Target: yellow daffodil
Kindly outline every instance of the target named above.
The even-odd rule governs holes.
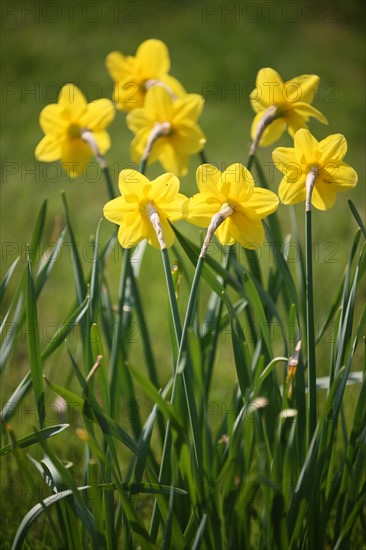
[[[170,65],[170,61],[168,49],[162,41],[154,39],[150,39],[143,42],[137,50],[135,57],[131,56],[125,56],[121,53],[117,51],[112,52],[107,56],[106,65],[111,77],[114,81],[114,100],[118,109],[129,111],[143,106],[145,95],[147,91],[151,86],[158,85],[165,88],[174,97],[178,97],[186,93],[179,81],[169,75]]]
[[[336,200],[336,193],[349,190],[357,184],[357,174],[353,168],[342,161],[347,151],[347,143],[345,137],[340,134],[330,135],[319,143],[308,130],[302,129],[296,133],[294,141],[294,148],[279,147],[273,151],[273,159],[276,166],[284,175],[279,188],[279,198],[285,204],[295,204],[306,200],[307,194],[307,180],[308,174],[313,174],[314,183],[311,192],[311,202],[317,209],[324,210],[331,208]]]
[[[218,214],[222,219],[215,232],[220,243],[224,245],[231,245],[237,242],[248,249],[255,249],[264,242],[264,231],[261,219],[276,211],[279,201],[277,195],[271,191],[259,187],[255,187],[252,175],[242,164],[235,163],[222,172],[210,164],[201,165],[197,170],[196,176],[199,193],[188,199],[183,208],[183,212],[187,220],[201,227],[208,227],[214,217]]]
[[[327,120],[322,113],[312,106],[319,83],[319,77],[315,75],[303,75],[292,79],[284,83],[278,73],[270,68],[263,68],[258,73],[256,81],[256,87],[250,95],[251,104],[256,114],[252,124],[251,132],[252,140],[263,146],[270,145],[280,137],[287,128],[292,138],[299,128],[308,128],[307,122],[311,116],[327,125]]]
[[[171,96],[164,88],[156,86],[148,90],[143,108],[134,110],[127,115],[127,124],[130,130],[136,134],[131,146],[131,155],[134,162],[138,163],[144,158],[148,158],[149,163],[159,160],[166,171],[172,172],[178,176],[186,174],[189,156],[202,150],[205,143],[205,136],[196,122],[202,110],[203,104],[203,98],[196,94],[187,94],[175,100]]]
[[[72,84],[66,84],[60,92],[58,103],[45,106],[40,115],[40,124],[45,135],[36,148],[35,155],[38,160],[46,162],[61,160],[63,167],[70,177],[75,177],[79,176],[93,154],[102,156],[110,147],[110,139],[106,129],[115,116],[115,110],[112,102],[107,99],[99,99],[88,104],[80,90]],[[85,138],[81,137],[84,131]]]
[[[130,248],[135,246],[144,239],[148,239],[149,244],[157,248],[170,247],[174,241],[174,233],[169,223],[182,219],[182,205],[188,199],[183,195],[179,193],[179,179],[172,174],[164,174],[151,182],[138,171],[129,169],[121,171],[119,178],[119,186],[122,196],[109,201],[104,208],[104,216],[110,221],[120,226],[118,233],[118,239],[123,248]],[[155,230],[158,224],[158,231]],[[156,234],[160,231],[161,235]]]

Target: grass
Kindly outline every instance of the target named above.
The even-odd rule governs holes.
[[[249,131],[253,114],[247,96],[253,87],[258,68],[272,66],[286,79],[303,73],[315,73],[322,77],[317,107],[329,118],[328,128],[315,122],[310,126],[319,140],[330,133],[344,133],[349,145],[346,161],[358,171],[360,183],[349,195],[361,214],[365,201],[364,173],[365,155],[364,101],[362,8],[357,1],[320,4],[316,14],[307,2],[297,2],[299,17],[292,23],[289,3],[281,2],[270,20],[267,3],[259,3],[255,22],[247,3],[175,2],[98,3],[98,13],[83,11],[83,2],[77,5],[73,16],[61,2],[58,20],[52,23],[52,12],[40,12],[42,3],[26,2],[28,13],[17,4],[5,6],[2,42],[3,86],[2,115],[2,277],[17,256],[21,256],[0,308],[3,320],[27,262],[27,249],[41,202],[48,197],[48,208],[39,248],[43,253],[56,238],[65,222],[60,191],[64,188],[86,281],[93,266],[93,241],[107,196],[101,172],[93,164],[87,180],[69,181],[60,169],[34,161],[34,148],[42,136],[37,120],[42,107],[55,100],[63,83],[77,82],[90,100],[100,96],[111,97],[112,85],[104,65],[106,54],[115,49],[132,54],[144,39],[157,36],[169,46],[173,73],[189,91],[202,93],[207,101],[200,123],[206,135],[208,159],[222,168],[236,161],[245,162],[250,144]],[[268,518],[283,506],[280,498],[261,482],[283,476],[282,496],[294,480],[285,479],[289,469],[296,476],[305,459],[314,461],[301,445],[301,432],[296,431],[297,464],[275,442],[276,421],[273,407],[261,421],[246,425],[240,422],[240,400],[234,387],[239,382],[238,355],[249,353],[254,371],[263,367],[263,350],[256,356],[257,337],[253,337],[244,312],[239,318],[249,344],[249,352],[232,346],[233,330],[223,312],[226,324],[218,335],[219,343],[210,393],[200,394],[202,364],[207,367],[207,350],[198,343],[211,290],[206,281],[200,284],[200,314],[190,342],[195,381],[194,395],[206,424],[204,456],[207,487],[215,488],[207,510],[209,519],[190,529],[192,545],[201,528],[225,517],[226,534],[205,530],[207,548],[215,540],[250,547],[238,531],[241,501],[235,497],[248,490],[244,504],[249,517],[245,536],[253,536],[252,544],[263,548],[274,532],[260,515],[263,506]],[[20,480],[17,468],[28,452],[39,461],[46,451],[73,465],[70,471],[78,485],[85,484],[89,453],[95,458],[96,452],[80,442],[77,427],[92,433],[89,415],[67,409],[66,420],[50,409],[56,394],[48,389],[46,393],[46,425],[70,421],[71,428],[51,439],[45,452],[40,444],[2,457],[2,548],[9,548],[22,516],[42,497],[52,493],[40,476],[32,489],[26,477]],[[322,327],[345,268],[357,223],[350,214],[344,196],[340,196],[330,213],[313,212],[315,326]],[[175,345],[166,338],[171,329],[168,300],[163,284],[164,272],[156,251],[146,250],[139,279],[142,307],[150,334],[160,387],[165,387],[171,375]],[[65,237],[60,254],[37,301],[41,352],[47,346],[56,326],[64,322],[76,307],[74,263],[69,232]],[[332,483],[331,473],[325,480],[326,464],[330,472],[341,471],[361,388],[359,384],[345,388],[336,435],[321,427],[319,444],[329,443],[334,452],[319,465],[320,488]],[[1,378],[1,402],[5,403],[29,368],[29,354],[32,350],[34,372],[40,374],[38,350],[29,348],[24,327]],[[64,344],[41,367],[49,380],[79,395],[83,394]],[[119,170],[130,162],[128,151],[131,137],[120,112],[111,126],[112,148],[106,156],[116,182]],[[161,524],[157,541],[169,540],[171,528],[175,546],[180,536],[175,517],[184,527],[191,511],[186,498],[168,496],[158,500],[161,510],[174,510],[170,524]],[[144,339],[136,316],[127,332],[128,365],[147,376]],[[176,486],[188,488],[190,503],[199,498],[192,489],[187,456],[191,456],[191,435],[187,443],[174,442],[177,469],[174,473]],[[10,424],[18,439],[31,432],[38,423],[33,394],[27,395]],[[338,318],[333,317],[317,350],[318,377],[330,375],[330,355],[340,353],[331,337]],[[46,516],[31,527],[26,540],[29,547],[55,547],[55,534]],[[108,282],[112,305],[117,303],[121,250],[116,244],[106,266],[99,269]],[[137,434],[136,411],[131,405],[131,394],[123,390],[116,420],[133,437]],[[145,382],[134,381],[140,419],[147,419],[154,402]],[[124,480],[129,475],[131,454],[120,443],[107,441],[95,427],[97,444],[102,448],[117,446]],[[76,327],[67,338],[76,364],[84,364],[87,345]],[[194,266],[187,259],[178,302],[182,320],[190,291]],[[271,148],[261,149],[258,155],[271,188],[276,190],[281,177],[271,166]],[[283,355],[290,342],[275,323],[271,326],[273,357]],[[128,495],[139,500],[135,508],[145,527],[149,524],[154,497]],[[280,269],[265,246],[260,260],[267,292],[270,273]],[[189,175],[181,179],[181,190],[188,195],[196,191],[194,172],[200,159],[191,158]],[[361,314],[362,291],[356,298],[353,327],[347,327],[346,358]],[[341,506],[329,518],[327,537],[335,541],[339,517],[349,517],[352,502],[345,516]],[[250,452],[234,434],[252,433],[256,454],[251,468],[247,467]],[[107,371],[109,353],[104,333],[104,360],[93,387],[101,403],[102,368]],[[50,514],[53,521],[70,519],[70,536],[81,537],[63,506]],[[360,549],[365,518],[361,514],[352,534],[352,546]],[[294,231],[287,208],[279,206],[283,235]],[[160,461],[161,439],[156,426],[152,434],[153,461]],[[287,419],[280,430],[281,441],[294,446],[290,423]],[[282,323],[288,320],[285,288],[277,305]],[[197,231],[182,221],[176,228],[197,243]],[[303,213],[301,204],[294,209],[300,238],[303,247]],[[284,365],[276,367],[275,386],[280,393],[285,374]],[[109,222],[101,223],[99,238],[103,245],[112,231]],[[301,297],[301,287],[297,277],[298,260],[287,263]],[[307,521],[316,530],[305,535],[314,541],[319,527],[312,515],[310,504]],[[108,470],[102,460],[96,467],[97,477],[107,483]],[[360,346],[355,351],[352,370],[363,370]],[[318,392],[319,416],[325,410],[326,391]],[[268,461],[266,441],[279,457],[278,463]],[[233,448],[244,458],[237,470],[231,465],[235,455]],[[225,451],[224,440],[228,433],[237,446]],[[147,168],[151,178],[162,173],[159,165]],[[227,470],[219,485],[215,476],[221,466]],[[185,418],[184,398],[175,409]],[[227,294],[234,303],[239,295],[231,288]],[[322,492],[315,496],[320,507],[325,498]],[[353,278],[361,243],[350,272]],[[292,140],[285,135],[280,144],[290,146]],[[108,509],[109,492],[104,490],[104,505]],[[276,400],[266,384],[261,390]],[[245,256],[240,256],[243,266],[251,268]],[[129,540],[128,525],[120,536]],[[216,469],[207,465],[213,455]],[[27,319],[32,319],[30,297]],[[287,513],[291,502],[290,496],[284,505]],[[364,451],[360,445],[358,458],[361,462]],[[122,489],[117,490],[120,499],[126,497]],[[221,502],[216,488],[223,488]],[[221,261],[220,249],[213,258]],[[249,489],[261,486],[252,496]],[[240,10],[231,15],[229,6]],[[176,251],[185,258],[181,246]],[[159,471],[151,468],[150,477]],[[248,394],[241,397],[248,404]]]

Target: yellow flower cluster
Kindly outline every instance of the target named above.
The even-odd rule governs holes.
[[[203,150],[205,137],[197,122],[203,107],[203,99],[200,95],[187,93],[179,82],[169,74],[170,62],[168,49],[161,40],[151,39],[140,44],[135,56],[126,56],[119,52],[110,52],[105,63],[114,82],[113,99],[118,110],[127,112],[127,126],[135,135],[131,145],[131,159],[142,166],[158,160],[167,173],[150,182],[143,174],[133,170],[123,170],[120,175],[119,184],[121,196],[108,202],[104,209],[104,217],[120,226],[118,236],[123,247],[128,248],[145,239],[155,247],[171,246],[175,236],[169,223],[183,218],[201,227],[213,227],[220,243],[231,246],[235,241],[248,248],[256,248],[264,241],[264,232],[261,219],[275,211],[279,203],[292,204],[306,200],[307,208],[312,204],[320,210],[328,209],[335,203],[336,193],[352,188],[357,182],[357,173],[343,161],[347,147],[345,138],[339,134],[331,135],[319,142],[310,133],[307,124],[310,116],[327,125],[327,119],[313,105],[320,79],[315,75],[303,75],[284,82],[276,71],[270,68],[261,69],[258,73],[255,88],[249,97],[255,113],[251,131],[253,140],[250,155],[254,156],[258,145],[270,145],[282,135],[286,128],[294,140],[294,148],[279,147],[272,152],[275,166],[284,174],[279,189],[279,198],[271,191],[254,185],[253,177],[247,168],[238,163],[230,165],[223,173],[208,163],[201,165],[196,172],[199,193],[189,199],[180,193],[178,177],[187,173],[189,157]],[[115,107],[109,99],[100,99],[88,104],[79,89],[68,83],[60,92],[58,103],[46,106],[40,114],[40,125],[46,135],[36,147],[36,158],[46,162],[60,160],[70,177],[78,177],[94,153],[101,166],[105,167],[103,156],[110,146],[110,139],[106,129],[114,118]],[[307,185],[311,174],[311,188]]]
[[[109,54],[106,61],[107,67],[114,82],[114,99],[118,109],[128,111],[127,124],[129,128],[136,136],[131,145],[131,158],[137,164],[146,159],[149,164],[159,160],[165,170],[178,176],[187,174],[189,156],[203,150],[205,138],[197,122],[203,107],[203,97],[196,94],[187,94],[181,84],[169,74],[170,64],[169,51],[161,40],[151,39],[140,44],[135,57],[123,55],[119,52],[113,52]]]
[[[120,226],[118,235],[119,241],[124,248],[135,247],[142,239],[147,239],[150,244],[158,248],[162,247],[157,239],[151,216],[156,213],[159,215],[166,247],[173,245],[174,234],[168,222],[173,222],[184,218],[192,223],[202,227],[208,227],[213,216],[221,213],[225,218],[218,228],[216,234],[220,244],[231,245],[236,241],[246,248],[256,249],[264,242],[264,232],[261,220],[276,210],[279,202],[277,195],[271,191],[261,188],[256,188],[251,174],[243,165],[238,163],[230,166],[222,173],[215,166],[208,164],[201,165],[197,171],[196,177],[200,192],[190,199],[179,193],[179,179],[172,174],[165,174],[150,182],[144,175],[134,170],[124,170],[120,173],[119,186],[122,196],[108,202],[103,209],[106,218]]]

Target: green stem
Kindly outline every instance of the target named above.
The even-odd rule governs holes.
[[[141,162],[138,169],[139,172],[144,175],[145,173],[146,168],[148,159],[148,156],[141,161]]]
[[[208,397],[211,383],[214,364],[216,356],[217,348],[218,337],[220,332],[220,326],[219,328],[223,307],[223,300],[220,298],[218,298],[219,302],[217,308],[216,325],[214,333],[211,341],[208,355],[207,366],[207,373],[205,379],[205,394],[208,399]],[[225,259],[223,263],[223,266],[226,272],[229,272],[232,253],[231,247],[227,246],[225,253]],[[221,278],[221,282],[224,287],[226,287],[226,281]]]
[[[256,158],[254,154],[250,154],[248,158],[248,160],[246,164],[246,168],[250,171],[251,171],[252,166]]]
[[[182,331],[181,330],[181,325],[177,303],[173,281],[172,276],[171,268],[169,260],[168,252],[167,248],[161,249],[166,280],[169,299],[170,305],[173,321],[176,338],[178,345],[179,345],[181,338]]]
[[[313,285],[312,262],[312,238],[311,215],[311,210],[307,210],[305,214],[306,238],[306,316],[307,338],[307,358],[308,380],[308,444],[309,446],[316,427],[317,417],[316,390],[316,369],[315,346],[314,314],[313,297]]]
[[[102,169],[102,170],[106,185],[108,194],[110,198],[110,200],[113,200],[115,197],[116,196],[114,191],[113,184],[109,170],[107,166],[103,168]]]
[[[208,162],[206,155],[204,150],[203,150],[199,152],[199,154],[201,161],[202,164],[207,164]]]
[[[181,361],[183,355],[186,350],[187,336],[188,328],[191,326],[195,306],[198,288],[201,274],[204,263],[204,258],[201,256],[199,256],[195,271],[188,303],[184,322],[181,336],[177,361],[177,368]],[[174,386],[173,388],[173,392],[172,399],[174,394]]]
[[[125,302],[125,294],[128,269],[128,265],[130,258],[130,250],[124,250],[122,261],[118,297],[118,312],[116,322],[113,333],[113,342],[110,360],[110,391],[111,415],[112,413],[118,391],[119,361],[120,354],[124,352],[123,347],[121,344],[121,340],[123,320],[123,306]]]

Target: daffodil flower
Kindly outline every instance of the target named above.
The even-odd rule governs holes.
[[[117,51],[112,52],[107,56],[106,65],[111,77],[115,82],[113,98],[116,103],[117,109],[122,110],[129,111],[143,106],[144,101],[147,90],[151,87],[157,85],[166,89],[173,98],[178,97],[185,94],[185,90],[181,85],[178,80],[169,75],[170,65],[170,61],[168,49],[162,41],[154,39],[150,39],[143,42],[137,50],[135,57],[131,56],[125,56],[121,53]]]
[[[279,188],[279,198],[285,204],[294,204],[308,200],[310,207],[310,201],[317,209],[324,210],[331,208],[336,202],[336,193],[346,191],[354,187],[357,182],[357,174],[354,169],[343,161],[347,148],[346,138],[340,134],[334,134],[318,142],[308,130],[302,129],[296,133],[294,141],[294,148],[279,147],[273,151],[273,159],[276,166],[284,175]]]
[[[172,246],[174,239],[174,233],[169,223],[183,219],[182,207],[187,198],[179,192],[179,179],[172,174],[164,174],[151,182],[138,171],[129,169],[121,171],[119,178],[119,188],[122,195],[108,202],[104,208],[104,216],[110,221],[120,226],[118,233],[118,239],[123,248],[130,248],[136,246],[139,242],[145,239],[154,247],[161,249]]]
[[[147,92],[143,108],[134,110],[127,115],[127,124],[130,130],[136,134],[131,146],[131,155],[134,162],[138,163],[147,157],[149,163],[159,160],[165,170],[178,176],[186,174],[188,170],[188,160],[190,155],[197,153],[203,149],[205,142],[204,134],[196,122],[202,110],[203,104],[203,98],[197,94],[187,94],[175,100],[171,96],[164,88],[154,86]]]
[[[40,125],[45,135],[36,148],[35,155],[38,160],[46,162],[61,160],[63,167],[69,176],[73,178],[79,176],[94,154],[100,162],[102,156],[110,147],[110,139],[106,129],[115,116],[115,110],[112,102],[107,99],[99,99],[88,104],[80,90],[72,84],[66,84],[60,92],[58,103],[48,105],[40,113]]]
[[[308,128],[307,123],[311,116],[327,125],[327,120],[323,114],[311,105],[313,101],[319,85],[319,77],[315,75],[303,75],[292,79],[284,83],[278,73],[270,68],[263,68],[258,73],[256,81],[256,88],[251,92],[250,97],[251,104],[256,114],[251,127],[251,136],[253,141],[251,154],[255,153],[257,145],[266,146],[271,144],[281,137],[286,128],[293,138],[299,128]]]
[[[188,221],[201,227],[207,227],[212,226],[219,242],[224,245],[231,245],[237,242],[249,249],[256,249],[264,242],[264,231],[261,219],[276,211],[279,201],[277,195],[271,191],[260,187],[255,187],[252,175],[242,164],[235,163],[222,172],[210,164],[201,165],[197,170],[196,176],[199,193],[188,199],[183,208],[183,213]]]

